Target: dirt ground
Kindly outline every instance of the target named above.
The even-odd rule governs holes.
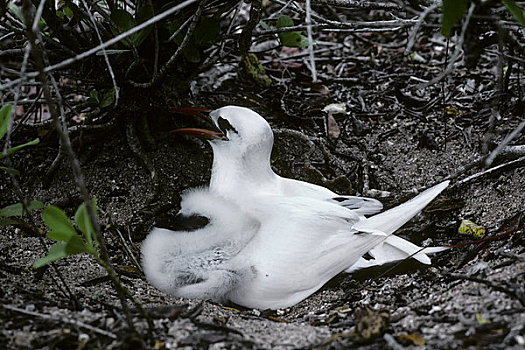
[[[226,61],[198,77],[188,101],[172,101],[174,105],[194,105],[214,108],[230,104],[249,106],[263,115],[276,130],[276,142],[272,164],[278,174],[325,185],[341,193],[376,195],[389,208],[423,188],[459,173],[436,203],[397,233],[418,244],[445,245],[471,241],[473,237],[457,233],[461,220],[467,219],[485,227],[489,237],[523,225],[525,209],[525,162],[509,163],[516,158],[498,157],[493,165],[504,165],[498,170],[464,181],[468,176],[484,171],[483,167],[461,170],[482,155],[484,145],[493,148],[523,120],[523,84],[513,72],[505,95],[500,98],[496,90],[496,54],[488,49],[475,69],[459,66],[445,82],[422,89],[416,86],[419,80],[431,78],[444,59],[444,53],[436,54],[435,46],[443,47],[443,41],[418,47],[418,61],[402,55],[402,49],[369,43],[380,38],[364,36],[365,42],[354,36],[342,46],[317,57],[322,84],[311,84],[307,79],[308,70],[300,57],[295,67],[278,55],[261,56],[274,84],[269,89],[257,88]],[[205,185],[209,178],[212,152],[205,142],[168,134],[166,128],[153,128],[154,144],[145,148],[159,177],[159,190],[154,198],[152,177],[130,149],[123,129],[77,147],[90,194],[97,198],[100,217],[111,258],[129,292],[154,315],[154,341],[148,348],[269,349],[317,348],[328,349],[426,348],[431,349],[524,349],[525,343],[525,255],[523,230],[493,241],[452,249],[434,256],[430,268],[408,260],[399,265],[337,276],[318,292],[292,308],[274,311],[239,309],[202,301],[170,298],[148,284],[126,248],[139,260],[139,248],[157,216],[176,213],[182,189]],[[87,256],[74,256],[54,264],[55,268],[31,269],[31,264],[45,253],[39,238],[17,227],[0,228],[0,348],[64,349],[101,348],[137,349],[146,338],[129,333],[117,295],[103,269]],[[25,197],[60,206],[72,216],[80,200],[66,161],[50,180],[42,177],[56,155],[57,147],[49,138],[37,147],[18,152],[13,159]],[[334,138],[335,126],[327,127],[327,114],[321,110],[331,103],[343,103],[348,113],[333,115],[340,134]],[[1,204],[11,204],[17,199],[7,176],[0,173]],[[170,127],[195,125],[193,120],[167,116],[163,106],[158,106]],[[144,334],[147,326],[136,311],[134,317],[139,333]],[[512,145],[525,144],[524,135],[513,140]],[[499,111],[492,126],[489,121],[492,112]],[[444,102],[440,91],[444,86],[446,91]],[[285,129],[301,131],[301,137]],[[310,154],[310,141],[316,146]],[[65,279],[60,282],[55,270]],[[396,39],[381,37],[386,42]]]

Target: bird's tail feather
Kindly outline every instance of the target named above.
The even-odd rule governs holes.
[[[384,212],[370,217],[361,221],[354,226],[355,229],[364,231],[365,232],[372,230],[380,230],[388,234],[390,234],[394,232],[416,215],[448,186],[449,181],[445,181],[426,190],[417,196],[410,200]]]
[[[388,235],[386,239],[368,252],[372,259],[366,260],[362,258],[353,266],[351,266],[346,272],[352,272],[356,270],[368,267],[382,265],[391,262],[405,259],[411,257],[425,264],[430,264],[432,260],[426,255],[429,253],[435,253],[449,248],[447,247],[434,247],[422,248],[402,238],[391,234],[394,232],[417,214],[449,185],[449,181],[445,181],[423,192],[414,198],[398,206],[384,212],[363,220],[354,226],[355,229],[365,232],[382,231]]]

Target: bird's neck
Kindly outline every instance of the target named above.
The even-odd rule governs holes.
[[[271,168],[270,163],[270,158],[271,150],[266,150],[256,149],[249,152],[236,152],[233,149],[228,152],[223,152],[214,150],[214,157],[210,184],[210,188],[215,192],[221,195],[228,197],[236,194],[242,196],[245,189],[252,189],[260,187],[271,186],[277,177]]]

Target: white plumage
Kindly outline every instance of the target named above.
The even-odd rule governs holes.
[[[374,199],[339,195],[323,187],[300,181],[283,178],[275,174],[270,167],[270,156],[273,145],[273,134],[269,125],[260,115],[246,108],[229,106],[210,112],[211,122],[223,133],[210,140],[214,155],[210,188],[194,189],[183,194],[180,215],[190,217],[194,215],[205,216],[209,221],[207,225],[193,231],[172,231],[156,227],[142,244],[143,264],[146,276],[153,285],[166,293],[181,297],[207,299],[222,302],[230,301],[244,306],[263,309],[288,307],[299,302],[313,293],[338,273],[386,263],[411,256],[427,265],[431,261],[422,249],[392,233],[413,217],[449,184],[444,182],[427,190],[408,202],[380,214],[368,218],[364,216],[376,213],[382,209],[381,203]],[[374,258],[367,260],[361,257],[368,252]]]

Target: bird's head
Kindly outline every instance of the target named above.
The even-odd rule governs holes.
[[[234,148],[242,153],[244,151],[252,151],[256,148],[271,149],[273,142],[273,134],[270,126],[264,118],[257,113],[248,108],[235,106],[227,106],[211,111],[208,116],[198,115],[207,122],[213,130],[209,129],[186,128],[173,130],[172,133],[186,134],[195,136],[209,140],[214,148],[225,149],[230,149]]]

